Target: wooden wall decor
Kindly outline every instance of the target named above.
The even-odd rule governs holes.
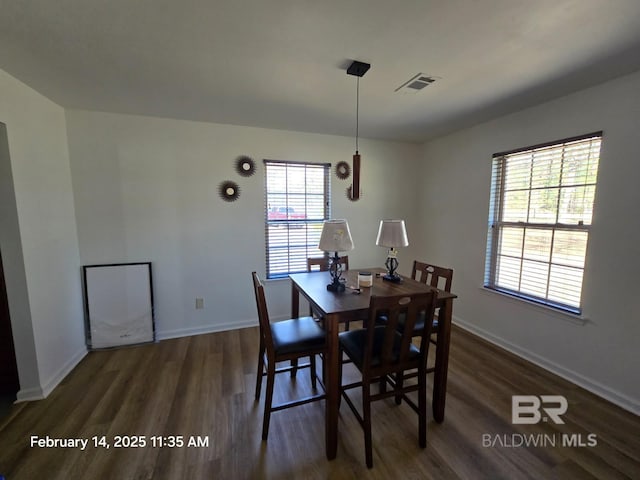
[[[231,202],[235,201],[240,195],[240,190],[239,186],[235,182],[227,180],[220,183],[219,188],[219,195],[224,201]]]
[[[337,177],[342,180],[347,179],[350,175],[350,171],[351,171],[350,167],[348,163],[344,161],[341,161],[336,164],[336,167],[335,172]]]
[[[236,170],[238,174],[244,177],[249,177],[253,175],[256,171],[256,167],[255,163],[253,159],[247,156],[239,156],[236,160],[235,164]]]

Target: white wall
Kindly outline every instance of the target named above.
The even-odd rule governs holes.
[[[423,228],[420,234],[424,247],[418,256],[454,268],[453,290],[460,296],[453,308],[457,323],[635,412],[640,413],[640,359],[638,343],[640,336],[640,223],[637,211],[640,206],[638,143],[640,112],[640,72],[429,142],[424,145],[422,175],[425,188],[421,200]],[[499,295],[482,289],[484,268],[492,153],[592,132],[604,130],[592,231],[589,242],[583,293],[585,323],[574,321],[561,314]],[[517,392],[513,394],[537,394],[554,392]]]
[[[15,351],[20,383],[30,389],[39,388],[39,376],[26,279],[13,181],[6,126],[3,122],[0,126],[0,253],[2,257],[9,307]]]
[[[7,126],[10,165],[5,164],[2,169],[3,198],[14,201],[15,205],[3,210],[2,227],[3,256],[6,248],[5,273],[21,388],[18,400],[44,397],[66,375],[85,354],[79,255],[72,190],[64,110],[17,80],[0,70],[0,121]]]
[[[364,196],[360,202],[350,203],[343,192],[350,182],[332,178],[333,217],[349,219],[356,246],[350,261],[355,267],[382,265],[386,252],[373,244],[380,218],[405,217],[412,246],[400,252],[401,271],[407,273],[413,257],[453,266],[456,322],[636,412],[640,410],[639,362],[636,342],[639,336],[640,223],[635,212],[640,202],[636,182],[640,175],[635,141],[640,113],[640,77],[638,73],[430,142],[422,148],[409,144],[361,140]],[[87,264],[151,260],[154,264],[157,330],[161,338],[245,326],[256,322],[249,273],[254,269],[264,275],[263,192],[263,158],[335,163],[352,157],[353,138],[80,111],[65,111],[0,70],[0,122],[6,123],[10,156],[0,158],[2,208],[0,212],[0,234],[23,398],[44,396],[85,353],[79,266]],[[557,313],[482,290],[492,153],[604,129],[601,167],[584,285],[584,324]],[[289,314],[289,282],[268,282],[269,307],[274,318]],[[238,181],[242,190],[239,201],[227,204],[217,197],[217,183],[227,179]],[[238,155],[251,155],[258,164],[258,173],[249,179],[237,176],[232,163]],[[205,310],[195,310],[195,297],[205,297]]]
[[[265,271],[264,206],[264,159],[335,163],[341,160],[350,160],[353,153],[352,138],[124,115],[68,110],[67,122],[81,261],[85,264],[149,261],[153,262],[156,327],[159,339],[258,324],[250,277],[252,269],[263,275]],[[345,190],[351,182],[338,180],[332,172],[332,217],[348,219],[356,247],[349,255],[352,266],[375,266],[384,264],[386,250],[374,245],[380,218],[401,216],[407,219],[409,234],[414,227],[415,177],[412,173],[419,162],[420,147],[416,145],[364,140],[360,142],[363,166],[361,182],[364,193],[359,203],[347,200]],[[267,291],[270,312],[273,318],[290,316],[290,286],[288,280],[267,282]],[[225,180],[235,180],[242,191],[237,202],[227,203],[218,198],[218,184]],[[250,178],[240,177],[233,167],[238,155],[248,155],[256,161],[257,173]],[[204,297],[204,310],[195,310],[195,297]]]

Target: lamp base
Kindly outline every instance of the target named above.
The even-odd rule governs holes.
[[[332,283],[327,285],[327,290],[334,292],[341,292],[345,291],[345,284],[341,281],[342,267],[337,250],[334,257],[330,257],[330,261],[329,270],[331,277]]]
[[[332,283],[327,285],[327,290],[333,292],[341,292],[345,291],[345,287],[346,288],[344,284],[340,282],[336,283]]]
[[[401,283],[402,279],[399,275],[395,273],[398,267],[397,252],[396,248],[390,248],[388,256],[385,265],[387,268],[387,274],[383,276],[383,280],[395,283]]]
[[[402,281],[402,277],[396,274],[388,274],[386,275],[382,276],[383,280],[395,283],[401,283]]]

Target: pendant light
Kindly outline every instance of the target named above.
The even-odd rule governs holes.
[[[356,108],[356,133],[355,142],[356,150],[353,156],[353,181],[349,193],[349,199],[355,201],[360,198],[360,166],[361,159],[358,148],[359,126],[359,79],[370,69],[370,64],[357,61],[353,61],[347,70],[347,74],[352,75],[357,77]]]

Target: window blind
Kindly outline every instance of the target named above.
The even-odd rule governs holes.
[[[492,184],[485,272],[485,286],[529,300],[576,313],[581,313],[581,296],[586,254],[595,196],[602,132],[590,134],[509,152],[494,154],[492,166]]]
[[[330,164],[325,164],[264,160],[265,168],[265,218],[266,264],[267,278],[281,278],[293,273],[306,271],[306,257],[324,255],[317,247],[320,239],[323,223],[330,216],[330,193],[329,188]]]

